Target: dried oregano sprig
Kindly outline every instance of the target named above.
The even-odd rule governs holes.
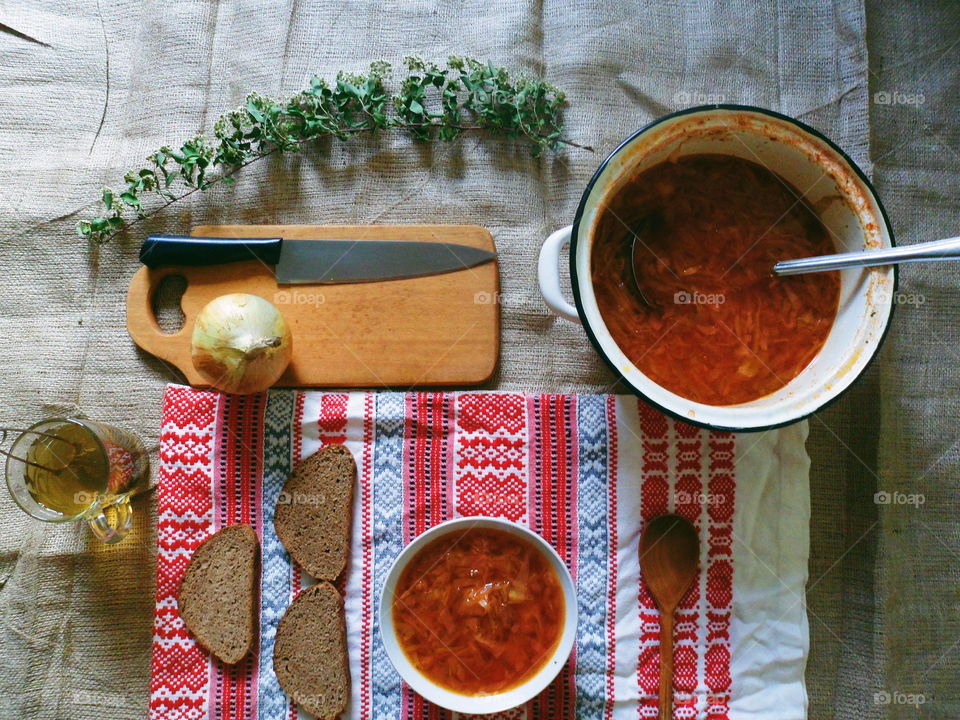
[[[445,69],[415,57],[405,59],[406,74],[392,97],[387,87],[391,66],[384,62],[373,62],[367,74],[338,73],[334,85],[314,76],[310,88],[281,103],[257,94],[248,95],[244,106],[219,118],[214,127],[212,140],[201,134],[183,143],[177,151],[165,145],[148,157],[146,166],[126,173],[122,191],[103,188],[101,215],[77,224],[78,235],[100,244],[178,200],[221,182],[231,184],[237,171],[269,154],[298,151],[304,144],[326,135],[345,140],[356,134],[399,128],[419,140],[452,141],[467,131],[481,131],[526,141],[534,157],[563,145],[592,149],[562,138],[561,109],[566,100],[563,92],[545,81],[522,75],[514,76],[502,68],[468,58],[450,57]]]

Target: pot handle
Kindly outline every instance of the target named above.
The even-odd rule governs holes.
[[[572,230],[572,226],[567,226],[551,234],[543,244],[539,255],[538,268],[538,279],[540,291],[547,306],[557,315],[572,322],[581,323],[577,308],[564,297],[560,284],[559,264],[561,252],[570,242]]]

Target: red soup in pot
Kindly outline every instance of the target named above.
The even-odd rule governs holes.
[[[822,348],[837,313],[841,283],[836,272],[777,277],[771,271],[776,261],[835,252],[829,232],[799,191],[778,175],[756,163],[725,155],[699,154],[664,162],[633,176],[611,196],[598,215],[592,252],[592,279],[599,311],[615,342],[638,369],[661,386],[681,396],[709,405],[729,405],[751,401],[780,389],[801,372]],[[641,241],[636,257],[636,274],[653,307],[645,306],[634,291],[630,263],[634,233]]]
[[[530,541],[503,530],[477,527],[461,532],[451,532],[428,543],[411,559],[398,580],[392,605],[392,616],[398,643],[412,665],[435,684],[457,693],[476,696],[505,692],[527,681],[547,663],[559,644],[565,619],[565,603],[560,579],[544,554]]]

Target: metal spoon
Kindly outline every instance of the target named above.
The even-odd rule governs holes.
[[[781,276],[835,270],[854,267],[869,267],[892,264],[927,261],[960,259],[960,237],[879,250],[868,250],[782,261],[774,265],[774,273]]]
[[[960,237],[953,238],[885,249],[858,251],[781,261],[774,265],[773,270],[776,275],[783,276],[838,270],[847,268],[880,266],[892,264],[944,260],[960,260]],[[631,273],[636,294],[643,304],[652,309],[656,307],[656,303],[643,293],[641,280],[637,273],[637,254],[640,248],[647,249],[639,235],[645,230],[648,223],[652,221],[650,215],[635,230],[631,248]]]
[[[696,530],[688,520],[677,515],[667,514],[656,518],[649,523],[641,535],[639,546],[639,560],[643,578],[661,613],[660,634],[660,661],[659,720],[672,720],[673,656],[674,611],[696,575],[699,556],[699,540]]]

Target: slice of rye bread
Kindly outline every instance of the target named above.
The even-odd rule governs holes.
[[[280,622],[276,633],[273,660],[275,673],[281,687],[292,699],[317,718],[333,719],[345,710],[350,691],[343,600],[339,593],[329,582],[322,581],[301,591],[286,611]]]
[[[224,528],[202,541],[191,557],[184,576],[177,599],[179,612],[186,626],[201,646],[227,664],[234,664],[243,658],[253,646],[259,634],[258,616],[259,557],[260,545],[255,531],[248,525],[233,525]]]
[[[350,546],[353,495],[356,478],[356,464],[350,452],[343,445],[329,445],[298,464],[279,495],[274,520],[277,535],[294,560],[310,575],[321,580],[335,581],[345,567]]]

